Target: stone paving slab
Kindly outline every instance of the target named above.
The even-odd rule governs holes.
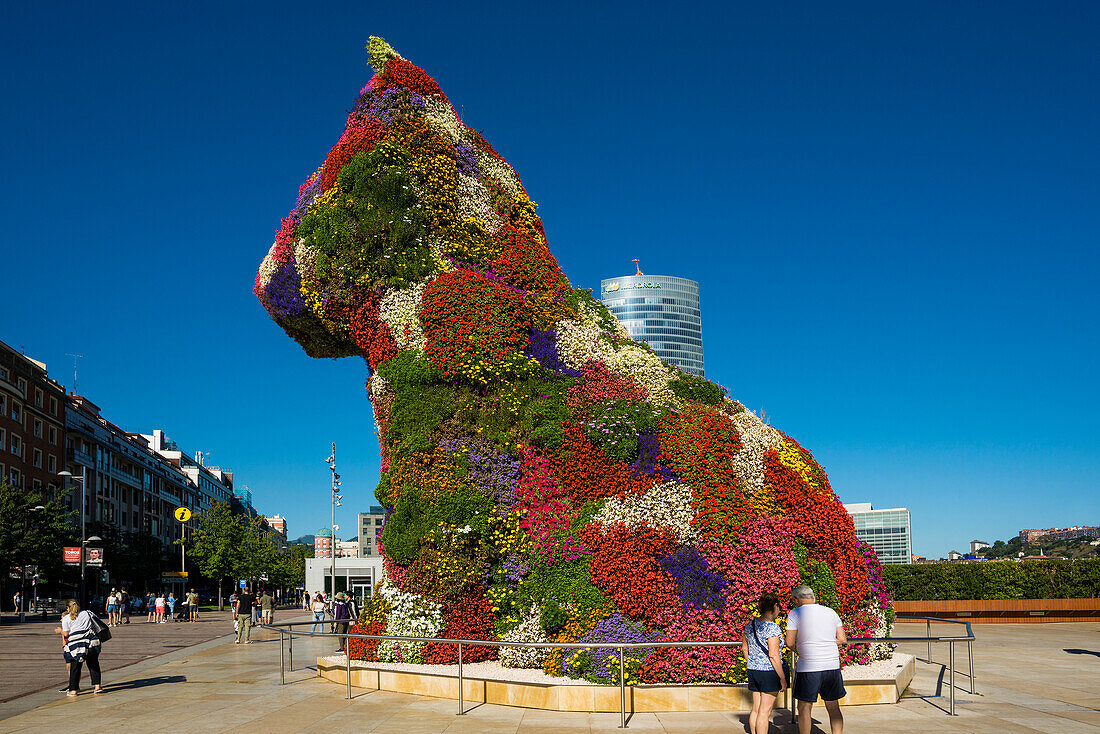
[[[270,632],[257,632],[258,644],[243,647],[215,640],[104,677],[107,694],[56,700],[35,694],[44,704],[0,721],[0,732],[78,733],[120,728],[137,732],[152,727],[158,734],[224,732],[241,729],[288,732],[350,730],[383,734],[513,734],[618,732],[619,715],[535,711],[503,706],[477,705],[458,717],[454,701],[387,692],[354,690],[354,700],[345,700],[345,687],[319,679],[313,667],[300,667],[286,674],[287,685],[279,685],[279,643]],[[1100,712],[1096,696],[1097,656],[1066,653],[1067,648],[1097,650],[1100,624],[1070,623],[1039,625],[1005,625],[977,629],[977,695],[970,695],[967,676],[956,671],[957,717],[947,717],[946,676],[942,665],[918,664],[917,676],[900,704],[845,707],[846,731],[850,734],[918,734],[925,732],[1014,734],[1100,732]],[[680,734],[747,731],[747,713],[700,713],[637,714],[630,719],[629,731]],[[312,660],[331,646],[330,640],[295,640],[297,664]],[[777,714],[771,731],[789,734],[797,731],[786,712]],[[815,732],[828,731],[825,711],[815,706]],[[902,650],[924,657],[924,645],[902,645]],[[933,660],[946,659],[946,650],[934,651]]]

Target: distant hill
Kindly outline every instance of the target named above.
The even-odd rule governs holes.
[[[293,540],[288,541],[288,544],[292,545],[297,544],[313,546],[314,544],[314,534],[309,534],[307,535],[303,535]]]
[[[1100,556],[1100,545],[1092,545],[1093,538],[1081,538],[1069,540],[1048,540],[1044,542],[1023,543],[1018,535],[1005,542],[999,540],[995,542],[991,548],[978,552],[988,559],[1011,559],[1023,555],[1037,555],[1041,553],[1046,555],[1059,556],[1071,559],[1082,558],[1094,558]]]

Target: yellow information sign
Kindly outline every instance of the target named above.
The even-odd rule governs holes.
[[[180,507],[175,510],[174,515],[175,519],[180,522],[187,522],[191,518],[192,514],[191,510],[185,507]]]

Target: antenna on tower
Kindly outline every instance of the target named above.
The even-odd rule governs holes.
[[[636,276],[643,276],[644,274],[640,269],[639,260],[637,259],[633,259],[634,264],[635,262],[636,268]]]
[[[69,356],[72,356],[74,359],[73,378],[73,386],[72,395],[78,395],[77,384],[77,362],[78,358],[81,358],[85,355],[79,354],[65,353]]]

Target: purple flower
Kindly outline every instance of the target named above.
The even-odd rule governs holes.
[[[724,605],[723,592],[729,585],[724,576],[711,570],[707,561],[695,548],[682,548],[660,561],[662,568],[677,584],[683,602],[697,609],[721,609]]]
[[[279,267],[272,277],[265,290],[265,294],[270,304],[270,312],[277,318],[292,318],[300,315],[306,311],[306,306],[301,297],[301,279],[296,267],[295,260],[291,259]]]
[[[488,441],[480,438],[446,439],[440,443],[441,448],[450,453],[459,453],[464,457],[469,465],[464,480],[503,506],[510,509],[515,503],[515,488],[520,472],[520,462],[509,454],[501,451]]]
[[[577,370],[572,369],[562,362],[556,351],[556,333],[552,328],[544,331],[531,331],[528,344],[524,352],[525,356],[536,359],[544,369],[573,377],[580,377],[584,374]]]
[[[629,620],[620,612],[616,612],[600,622],[590,631],[576,641],[582,643],[638,643],[653,642],[657,635],[647,634],[642,623]],[[566,650],[563,656],[562,669],[565,674],[575,677],[581,677],[589,673],[606,682],[618,682],[611,680],[610,661],[618,658],[618,651],[614,648],[580,648]],[[645,660],[652,652],[652,648],[624,649],[624,655],[629,655]],[[585,652],[591,662],[591,670],[585,670],[584,659],[577,660]]]
[[[476,177],[480,177],[480,169],[475,156],[473,149],[463,141],[459,141],[454,144],[455,151],[457,158],[457,166],[459,173]]]

